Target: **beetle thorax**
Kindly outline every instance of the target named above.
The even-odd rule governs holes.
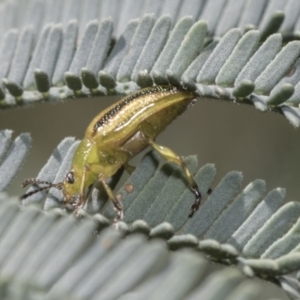
[[[98,150],[96,145],[86,138],[84,138],[80,143],[77,148],[74,155],[72,163],[72,166],[76,168],[77,169],[82,169],[82,171],[86,164],[95,164],[99,162],[99,150]]]

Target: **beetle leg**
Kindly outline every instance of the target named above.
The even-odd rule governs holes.
[[[117,222],[122,220],[123,218],[123,207],[121,203],[117,198],[110,187],[109,186],[106,182],[104,178],[103,177],[99,178],[99,179],[103,186],[105,190],[111,201],[112,201],[116,211],[117,211],[117,216],[114,220],[114,223],[118,223]]]
[[[155,150],[163,157],[167,160],[175,163],[179,165],[182,167],[187,179],[190,189],[194,192],[196,199],[194,203],[191,207],[191,212],[188,217],[192,217],[194,214],[199,208],[201,201],[202,196],[199,190],[198,186],[194,180],[193,177],[185,163],[180,156],[176,154],[173,150],[164,146],[159,145],[154,142],[153,139],[149,138],[149,143],[151,147]]]
[[[99,180],[102,184],[109,198],[113,203],[114,207],[117,212],[117,215],[114,221],[115,222],[117,222],[123,219],[123,207],[121,203],[117,198],[110,187],[106,182],[106,179],[115,173],[115,169],[118,170],[121,166],[121,164],[116,164],[112,170],[111,169],[108,176],[106,173],[105,177],[102,173],[103,171],[103,166],[100,164],[86,164],[84,168],[83,173],[80,191],[80,204],[84,205],[85,201],[84,197],[84,193],[86,188],[85,184],[86,172],[90,172],[98,177]],[[96,175],[97,174],[101,174],[100,175]]]
[[[102,175],[98,176],[96,175],[96,177],[99,177],[99,180],[103,185],[104,186],[107,193],[110,198],[113,199],[111,195],[114,193],[110,190],[112,192],[108,192],[107,186],[110,189],[109,187],[104,180],[102,180],[103,177],[105,177],[101,174],[102,169],[102,166],[98,164],[86,164],[83,169],[80,186],[79,198],[76,204],[76,208],[77,210],[81,207],[83,207],[86,201],[85,192],[86,194],[86,179],[88,175],[88,172],[93,174],[100,174]]]
[[[85,194],[85,188],[86,188],[85,184],[87,172],[89,171],[89,169],[88,165],[85,165],[83,169],[82,178],[81,176],[80,193],[79,198],[76,204],[75,205],[75,214],[79,209],[79,208],[83,207],[86,201]]]

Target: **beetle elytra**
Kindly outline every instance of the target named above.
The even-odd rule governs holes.
[[[31,184],[43,184],[45,185],[23,195],[22,199],[26,198],[34,193],[54,187],[62,190],[64,197],[64,205],[72,204],[76,212],[85,205],[87,198],[87,190],[96,180],[100,181],[109,197],[112,201],[117,214],[115,221],[121,220],[123,216],[123,207],[106,181],[110,177],[123,167],[127,170],[133,170],[127,162],[146,147],[150,146],[166,159],[181,166],[187,179],[189,187],[195,195],[196,199],[191,208],[190,218],[198,209],[202,198],[197,185],[182,158],[169,148],[156,144],[155,139],[159,133],[179,115],[183,113],[196,99],[195,93],[171,86],[155,86],[140,90],[127,96],[109,107],[97,115],[87,127],[84,137],[78,146],[73,157],[71,169],[66,175],[63,182],[53,183],[32,178],[24,181],[23,186]]]

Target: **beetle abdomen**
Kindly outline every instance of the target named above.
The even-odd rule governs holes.
[[[171,86],[156,86],[148,88],[142,89],[122,99],[118,102],[111,106],[105,111],[104,112],[95,123],[94,125],[93,132],[95,132],[102,126],[108,123],[109,119],[110,120],[126,106],[130,103],[139,98],[142,97],[148,96],[152,94],[165,92],[170,93],[175,93],[179,91],[179,89],[175,87]]]
[[[178,115],[182,112],[182,108],[175,108],[184,106],[186,108],[185,102],[189,103],[195,98],[194,94],[172,86],[154,86],[154,87],[143,89],[133,94],[122,99],[105,110],[97,116],[94,119],[86,130],[86,136],[90,137],[105,146],[115,144],[117,140],[121,144],[122,144],[139,130],[141,124],[146,120],[152,120],[151,123],[154,127],[159,127],[162,125],[163,128],[168,124]],[[159,112],[170,110],[173,112],[170,116],[165,116]],[[156,114],[160,115],[158,120],[158,117],[150,118]],[[165,124],[164,119],[169,119]]]

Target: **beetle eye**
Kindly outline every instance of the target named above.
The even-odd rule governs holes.
[[[66,182],[70,184],[73,184],[74,182],[74,176],[73,172],[68,172],[66,176]]]

